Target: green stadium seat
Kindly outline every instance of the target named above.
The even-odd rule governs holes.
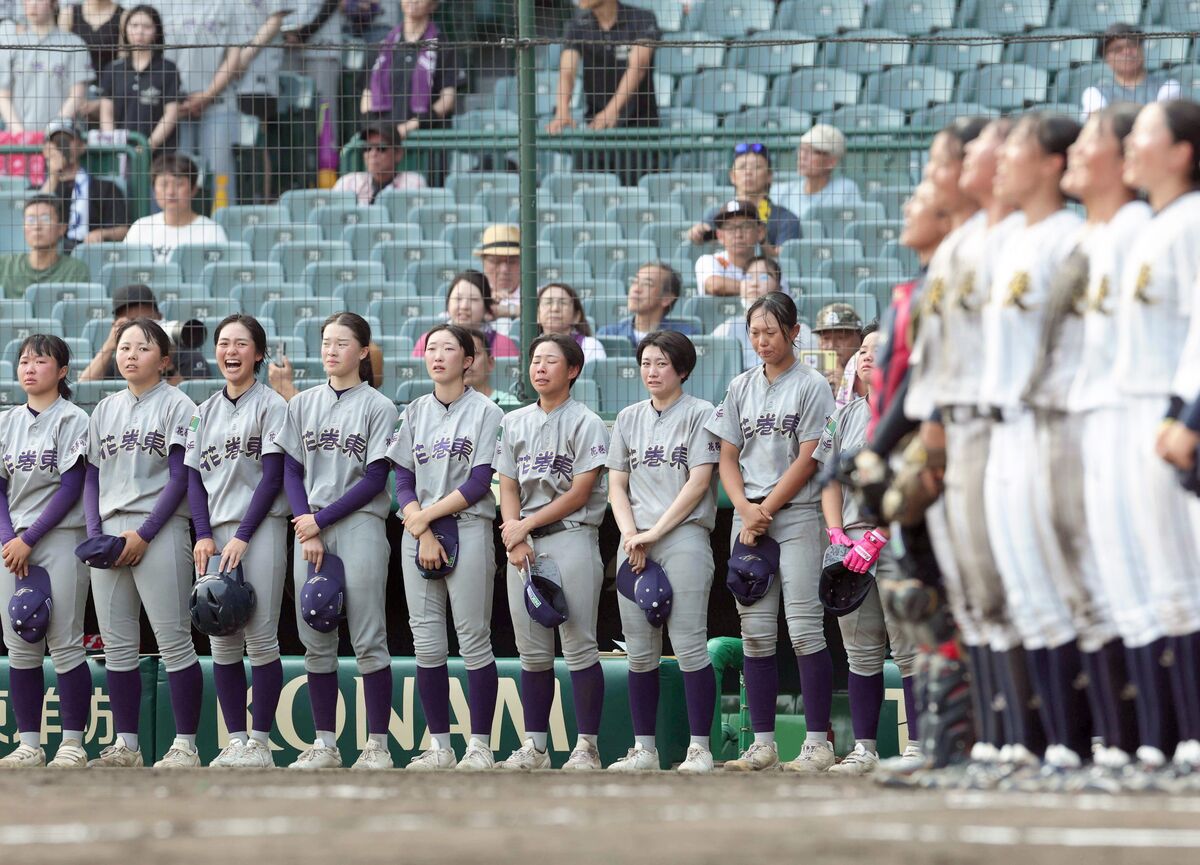
[[[445,298],[441,297],[387,296],[370,302],[366,308],[369,316],[381,322],[387,335],[408,337],[411,346],[430,324],[426,323],[417,333],[409,333],[405,328],[405,323],[411,319],[435,319],[439,321],[445,321]]]
[[[519,187],[519,177],[515,172],[458,172],[449,174],[446,178],[445,188],[451,191],[457,204],[472,204],[480,192],[507,192],[516,195]]]
[[[1060,72],[1056,77],[1052,95],[1055,102],[1080,104],[1083,92],[1092,86],[1106,79],[1111,77],[1111,71],[1104,62],[1095,62]]]
[[[1059,0],[1055,6],[1052,22],[1057,25],[1075,28],[1088,33],[1101,33],[1113,23],[1139,24],[1142,12],[1143,0]]]
[[[635,347],[627,337],[620,335],[603,335],[597,334],[596,338],[604,348],[607,357],[620,358],[635,357]]]
[[[362,315],[366,315],[370,304],[375,301],[390,297],[395,297],[413,300],[418,297],[415,286],[407,282],[377,281],[378,282],[342,283],[333,288],[333,297],[341,303],[344,308]]]
[[[707,172],[669,172],[648,173],[639,179],[638,187],[646,191],[650,201],[657,203],[668,201],[674,193],[703,186],[709,186],[713,184],[713,179],[711,174]]]
[[[910,119],[910,128],[940,130],[959,117],[971,117],[975,116],[998,117],[1000,112],[996,109],[974,103],[956,102],[951,102],[946,104],[932,106],[926,109],[914,111]]]
[[[518,135],[519,117],[514,110],[497,108],[495,109],[469,110],[455,116],[453,122],[455,128],[466,131],[495,133],[497,136]],[[513,79],[513,86],[515,88],[515,79]]]
[[[428,379],[415,379],[399,383],[394,392],[394,399],[398,406],[402,407],[422,396],[433,393],[434,383]]]
[[[849,227],[860,220],[882,220],[886,218],[884,206],[876,202],[869,201],[858,204],[840,206],[834,205],[813,206],[807,212],[807,218],[821,222],[824,237],[834,240],[849,238]]]
[[[65,335],[61,322],[54,318],[35,318],[26,314],[9,316],[5,314],[0,320],[0,345],[7,345],[14,340],[23,340],[32,334],[50,334],[61,337]],[[111,329],[111,310],[107,319],[108,328]]]
[[[624,291],[619,293],[594,296],[584,299],[583,304],[586,316],[594,322],[596,331],[609,325],[615,324],[628,315],[627,295]]]
[[[26,190],[0,190],[0,253],[18,253],[27,251],[24,236],[24,204],[30,193]]]
[[[614,264],[618,264],[627,260],[633,262],[645,262],[655,258],[657,251],[649,241],[627,239],[614,241],[597,240],[580,243],[574,253],[588,261],[594,274],[601,275],[609,274]]]
[[[862,245],[865,254],[868,258],[880,256],[886,244],[898,239],[903,227],[903,221],[878,218],[868,218],[854,221],[845,228],[844,237],[848,239],[858,240]]]
[[[780,130],[802,133],[808,130],[813,124],[812,116],[806,112],[786,107],[763,107],[747,109],[727,116],[723,125],[726,130],[739,130],[749,134]],[[784,149],[776,147],[771,157],[773,164],[778,164]],[[787,79],[780,79],[786,87]]]
[[[410,244],[419,244],[421,235],[419,226],[414,223],[387,223],[380,225],[356,225],[346,226],[342,232],[341,239],[350,245],[354,260],[369,259],[373,248],[377,243],[392,242],[400,242]]]
[[[108,379],[103,380],[80,382],[73,382],[72,387],[74,392],[73,401],[82,408],[89,411],[95,407],[99,402],[108,396],[119,393],[127,388],[124,379]],[[14,404],[24,402],[24,395],[22,391],[20,397],[13,399]],[[4,391],[0,388],[0,402],[4,397]]]
[[[587,221],[587,212],[582,205],[577,203],[565,204],[552,204],[544,203],[539,199],[537,206],[536,222],[540,228],[549,225]],[[519,207],[515,207],[506,214],[506,219],[498,220],[512,224],[520,224],[520,216]]]
[[[600,408],[599,389],[598,384],[592,379],[580,377],[571,390],[572,397],[583,404],[592,411],[599,412]],[[630,345],[626,339],[626,345]],[[632,346],[630,352],[632,356]]]
[[[251,226],[245,229],[243,236],[251,249],[251,253],[253,261],[268,261],[275,246],[280,243],[291,242],[315,243],[321,241],[321,232],[319,226],[300,223],[283,223],[279,224]]]
[[[92,319],[86,323],[80,336],[87,342],[89,349],[85,363],[91,359],[99,350],[111,331],[112,322],[111,317],[107,319]]]
[[[800,237],[808,239],[821,239],[825,236],[823,227],[820,222],[806,218],[799,221],[800,225]]]
[[[786,78],[787,85],[779,90],[777,107],[788,107],[795,110],[815,114],[830,110],[842,105],[853,105],[859,102],[861,79],[860,75],[837,68],[812,68],[799,70]]]
[[[1143,44],[1145,49],[1146,64],[1148,69],[1157,69],[1174,66],[1188,61],[1192,54],[1192,42],[1187,36],[1167,36],[1163,34],[1180,32],[1173,27],[1158,25],[1150,25],[1141,28],[1147,37]],[[1200,10],[1200,2],[1196,5]]]
[[[856,131],[871,132],[886,130],[902,130],[907,125],[905,115],[902,111],[882,105],[861,104],[844,106],[819,114],[817,122],[832,125],[850,136]]]
[[[682,299],[678,302],[677,307],[682,315],[699,319],[702,325],[701,332],[708,335],[718,326],[729,318],[744,315],[745,309],[740,298],[735,296],[722,297],[716,296],[695,296]]]
[[[198,405],[202,403],[213,395],[220,392],[225,387],[225,380],[221,378],[210,378],[206,379],[189,379],[180,383],[179,387],[182,392]]]
[[[238,304],[242,313],[257,317],[261,315],[262,306],[269,300],[306,300],[313,297],[308,286],[302,283],[287,283],[281,282],[257,282],[236,284],[230,290],[229,296]]]
[[[992,36],[988,31],[972,28],[957,28],[937,33],[938,41],[914,48],[914,61],[953,73],[977,69],[981,66],[1002,61],[1004,45],[998,41],[986,42]]]
[[[960,13],[960,22],[997,34],[1016,34],[1046,26],[1048,22],[1050,7],[1050,0],[964,0]]]
[[[871,75],[867,80],[864,93],[864,102],[881,104],[893,109],[909,112],[925,108],[932,104],[949,102],[953,99],[955,82],[953,73],[930,66],[912,65],[891,69]]]
[[[289,241],[277,243],[271,250],[269,260],[279,262],[282,266],[286,281],[302,281],[305,268],[311,264],[328,261],[353,261],[350,246],[343,241],[322,241]]]
[[[348,258],[346,260],[318,262],[307,266],[303,272],[303,280],[310,288],[315,297],[333,296],[335,290],[338,286],[357,283],[377,284],[385,282],[385,268],[379,261],[355,261]]]
[[[709,335],[691,337],[697,353],[697,363],[695,369],[684,384],[684,390],[697,397],[718,405],[723,400],[730,381],[742,372],[742,350],[740,344],[726,337],[716,337]]]
[[[903,246],[896,240],[884,246],[883,257],[896,259],[900,262],[906,278],[912,277],[919,272],[920,266],[916,253],[907,247]]]
[[[21,319],[33,317],[31,311],[30,303],[23,297],[21,298],[0,298],[0,318],[19,318]],[[109,310],[111,314],[111,307]]]
[[[410,264],[426,261],[453,262],[453,251],[449,243],[442,241],[425,241],[410,243],[393,241],[377,243],[371,250],[371,260],[382,262],[389,280],[404,279]]]
[[[325,381],[327,377],[323,365],[322,359],[312,353],[314,346],[306,346],[310,356],[300,359],[293,359],[293,379],[296,386],[299,390],[303,390]],[[319,343],[315,347],[319,349]]]
[[[794,30],[816,36],[832,36],[845,31],[857,29],[863,26],[864,4],[859,0],[785,0],[779,6],[774,23],[776,29]]]
[[[183,281],[190,282],[201,282],[206,266],[223,262],[238,263],[251,263],[251,251],[248,243],[239,242],[184,244],[176,247],[169,260],[179,265]]]
[[[167,300],[161,304],[164,319],[170,321],[186,321],[192,319],[222,319],[229,315],[241,312],[240,305],[237,301],[231,298],[201,298],[197,299]]]
[[[731,68],[740,68],[750,72],[771,77],[789,73],[799,68],[816,66],[818,45],[811,36],[795,31],[777,31],[759,32],[743,43],[741,47],[730,52],[727,65]],[[783,44],[790,40],[793,44]]]
[[[809,297],[829,297],[837,293],[837,285],[832,279],[825,277],[810,276],[798,278],[794,280],[788,279],[788,286],[794,298]]]
[[[148,246],[128,245],[122,242],[102,242],[91,244],[79,244],[72,250],[72,256],[83,261],[88,267],[94,282],[99,278],[102,268],[106,265],[128,262],[151,264],[154,260],[152,248]]]
[[[243,261],[238,262],[222,261],[205,266],[202,272],[200,281],[213,297],[229,296],[235,287],[256,284],[272,285],[284,282],[282,267],[276,262],[265,262]]]
[[[386,208],[379,204],[363,205],[356,203],[352,205],[334,205],[318,206],[307,215],[306,222],[319,226],[322,238],[326,240],[341,240],[344,236],[344,229],[349,226],[365,225],[372,226],[386,225],[390,223],[390,217]]]
[[[770,30],[775,11],[775,6],[772,0],[721,0],[721,2],[707,2],[701,7],[698,22],[699,30],[721,39],[736,39],[752,33]]]
[[[644,189],[636,187],[620,187],[613,189],[592,190],[581,192],[576,196],[576,200],[583,206],[590,220],[597,221],[604,220],[611,209],[621,205],[640,205],[649,206],[651,202],[650,196]]]
[[[388,211],[391,223],[404,223],[415,222],[409,215],[411,211],[419,207],[438,206],[453,206],[455,203],[453,195],[449,190],[442,188],[424,188],[412,190],[384,189],[378,196],[375,203],[384,206]]]
[[[691,108],[675,107],[659,109],[660,127],[669,130],[686,130],[694,132],[716,130],[720,124],[720,120],[717,115]]]
[[[487,222],[474,222],[472,223],[462,223],[446,226],[442,235],[442,239],[451,245],[453,257],[458,260],[472,260],[474,250],[478,247],[484,230],[493,223]]]
[[[73,335],[82,334],[87,323],[94,319],[102,319],[112,324],[112,305],[107,296],[93,296],[88,298],[64,299],[55,303],[48,317],[60,321],[63,333]],[[27,311],[23,316],[29,316]]]
[[[406,269],[403,278],[410,283],[416,286],[418,296],[433,296],[443,299],[455,275],[466,268],[478,266],[478,260],[463,262],[451,260],[426,260],[410,263]]]
[[[884,28],[907,35],[916,36],[923,36],[935,31],[944,30],[952,26],[956,9],[956,0],[878,0],[870,6],[868,26]]]
[[[1081,39],[1082,31],[1066,28],[1044,28],[1032,31],[1030,35],[1046,41],[1014,42],[1006,48],[1004,60],[1008,62],[1023,63],[1055,73],[1094,61],[1096,56],[1094,39]]]
[[[392,319],[387,329],[388,333],[413,339],[414,345],[418,341],[419,337],[436,324],[443,323],[446,319],[443,310],[432,314],[409,316],[402,319]],[[386,317],[381,317],[381,321],[388,321]],[[373,303],[372,310],[377,306]]]
[[[624,204],[609,208],[604,216],[605,221],[620,225],[624,236],[631,238],[642,236],[643,229],[662,223],[677,223],[686,220],[686,215],[679,204],[667,201],[663,203],[646,203]]]
[[[177,284],[164,285],[154,289],[160,305],[167,301],[190,300],[206,300],[212,297],[205,286],[201,283],[175,283]]]
[[[874,277],[861,280],[854,286],[854,295],[873,295],[876,299],[877,308],[882,312],[891,305],[894,288],[906,280],[897,280],[887,277]]]
[[[738,69],[711,69],[682,78],[680,84],[680,105],[720,115],[730,114],[748,107],[760,107],[766,103],[768,84],[766,77]]]
[[[584,371],[598,386],[600,398],[600,411],[606,413],[615,413],[628,406],[645,398],[645,394],[636,360],[631,358],[610,358],[598,359],[587,365]]]
[[[863,279],[885,278],[899,283],[909,275],[898,259],[889,257],[865,258],[847,259],[823,262],[819,271],[820,275],[833,279],[841,293],[850,294]]]
[[[877,202],[883,205],[886,219],[901,219],[903,206],[911,195],[914,188],[912,184],[900,184],[900,185],[884,187],[864,194],[865,200]]]
[[[265,301],[260,308],[260,315],[264,318],[269,318],[274,322],[277,333],[281,335],[292,335],[299,321],[310,318],[323,319],[338,312],[345,311],[333,297],[310,297],[283,298]],[[312,346],[308,345],[310,356],[320,356],[312,351]]]
[[[617,175],[605,172],[580,172],[555,172],[545,176],[541,184],[550,191],[553,202],[563,204],[577,203],[577,196],[587,192],[620,188],[621,185]]]
[[[178,265],[171,263],[145,263],[120,262],[104,265],[100,271],[100,280],[110,294],[117,287],[133,283],[143,283],[157,290],[160,286],[175,285],[182,282],[182,276]]]
[[[409,342],[409,352],[402,355],[398,353],[385,353],[383,365],[383,381],[382,392],[386,394],[394,394],[398,388],[404,385],[428,381],[427,371],[423,359],[410,357],[413,343]]]
[[[549,282],[564,282],[579,290],[578,284],[592,281],[592,273],[589,263],[583,260],[571,258],[561,258],[551,261],[543,261],[539,259],[537,284],[542,285]]]
[[[284,208],[278,205],[233,205],[216,210],[212,217],[225,231],[228,238],[232,241],[245,241],[244,232],[248,228],[259,225],[281,225],[292,221]]]
[[[987,106],[1002,110],[1016,110],[1048,100],[1048,76],[1047,71],[1023,64],[1000,63],[984,67],[976,72],[965,72],[959,86],[958,99],[966,101],[975,101]]]
[[[1152,0],[1148,12],[1154,13],[1153,17],[1149,19],[1175,32],[1195,32],[1200,31],[1200,2],[1193,0]]]
[[[862,246],[857,240],[848,240],[800,239],[786,241],[782,246],[780,252],[780,261],[789,260],[797,264],[801,276],[820,276],[820,267],[824,262],[847,259],[859,259],[863,257]]]
[[[622,239],[622,233],[619,225],[600,222],[579,222],[575,223],[563,223],[543,226],[539,232],[539,241],[550,244],[554,249],[559,260],[569,260],[574,257],[576,247],[583,243],[594,241],[618,241]]]
[[[357,206],[358,202],[355,193],[347,190],[319,189],[295,189],[284,192],[278,204],[283,207],[291,221],[303,223],[309,220],[309,216],[316,208],[324,206],[339,206],[349,208]]]
[[[460,224],[483,223],[488,222],[488,213],[482,205],[467,204],[447,205],[429,205],[414,208],[410,213],[410,221],[419,224],[423,238],[434,240],[443,238],[443,233],[447,227]]]
[[[655,14],[659,28],[665,32],[676,32],[683,28],[684,6],[676,0],[626,0],[626,5],[651,11]]]
[[[725,55],[725,47],[719,44],[697,45],[688,44],[672,45],[673,42],[715,42],[714,37],[705,33],[690,32],[664,35],[664,44],[656,49],[654,58],[656,71],[678,77],[695,73],[704,69],[717,69],[723,67]]]
[[[681,218],[681,220],[659,222],[643,225],[638,235],[639,239],[649,241],[654,244],[658,251],[658,259],[670,258],[687,239],[687,234],[695,221]]]
[[[51,318],[55,305],[61,300],[72,301],[82,300],[107,305],[111,315],[111,304],[101,284],[97,283],[42,283],[29,286],[25,292],[25,301],[28,307],[26,314],[38,318]]]
[[[846,71],[867,74],[881,71],[891,67],[902,66],[909,61],[910,46],[905,42],[888,40],[903,40],[901,34],[882,29],[865,29],[846,33],[845,38],[863,40],[832,43],[826,49],[827,57],[832,46],[832,55],[828,62]]]
[[[680,204],[688,219],[700,220],[707,213],[714,208],[719,207],[731,200],[734,194],[733,186],[718,185],[710,182],[709,186],[677,191],[671,194],[671,200]]]

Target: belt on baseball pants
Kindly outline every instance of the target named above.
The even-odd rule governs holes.
[[[761,504],[765,501],[765,497],[759,497],[757,498],[748,498],[747,501],[754,504]],[[791,508],[794,504],[789,502],[781,506],[778,510],[786,510]]]
[[[566,530],[569,528],[564,522],[560,520],[539,528],[535,529],[530,532],[530,537],[535,538],[540,538],[555,534]]]

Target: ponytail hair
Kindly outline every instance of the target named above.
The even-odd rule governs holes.
[[[57,336],[49,334],[32,334],[24,339],[20,345],[17,354],[18,359],[28,351],[38,356],[46,356],[52,358],[60,369],[69,367],[70,359],[70,348],[63,339]],[[58,381],[57,385],[59,396],[66,400],[70,400],[72,396],[72,390],[65,377]]]
[[[361,380],[374,386],[374,373],[370,351],[372,335],[369,323],[360,315],[350,312],[341,312],[329,316],[323,323],[321,329],[322,334],[331,325],[340,325],[348,328],[352,333],[355,339],[363,348],[368,349],[368,354],[359,361],[358,373]]]

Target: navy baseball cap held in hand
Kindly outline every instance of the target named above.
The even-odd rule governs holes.
[[[90,567],[100,569],[108,569],[112,567],[120,556],[124,549],[126,541],[124,537],[101,534],[87,539],[75,548],[75,556]]]
[[[651,625],[659,628],[668,620],[672,607],[673,589],[665,571],[657,562],[647,559],[641,574],[636,574],[627,559],[617,571],[617,588],[620,593],[638,605]]]
[[[50,577],[45,569],[39,566],[29,565],[27,577],[16,581],[16,589],[9,603],[8,610],[13,631],[28,643],[36,643],[44,638],[49,624],[53,606]]]
[[[446,516],[430,522],[430,529],[433,533],[445,551],[448,561],[443,565],[434,569],[427,569],[421,566],[419,559],[419,545],[416,557],[417,567],[423,578],[428,580],[445,578],[453,572],[456,566],[459,549],[459,537],[457,520],[452,516]]]
[[[339,557],[326,552],[319,572],[311,562],[308,566],[308,577],[301,590],[301,613],[307,625],[314,630],[324,633],[335,631],[345,614],[345,589],[346,585],[344,565]]]
[[[527,612],[534,621],[546,628],[555,628],[568,621],[569,613],[565,596],[563,591],[561,574],[556,563],[548,557],[542,556],[527,564],[524,597]]]
[[[758,538],[755,546],[746,545],[739,540],[735,542],[728,565],[727,588],[743,606],[753,605],[767,593],[778,571],[780,558],[780,549],[777,541],[765,534]]]
[[[847,615],[859,608],[867,596],[874,581],[874,563],[866,573],[855,573],[844,565],[845,556],[851,551],[852,547],[845,545],[830,545],[824,552],[821,572],[818,589],[818,596],[826,610],[839,617]]]

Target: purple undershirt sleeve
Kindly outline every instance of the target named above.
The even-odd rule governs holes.
[[[492,464],[483,464],[476,466],[472,469],[468,478],[458,489],[467,502],[468,506],[473,505],[482,499],[490,489],[493,472]]]
[[[159,495],[151,512],[136,531],[143,540],[149,543],[155,538],[166,522],[177,510],[188,491],[188,481],[187,468],[184,462],[184,449],[180,444],[171,448],[168,454],[169,479]]]
[[[311,512],[304,483],[305,473],[303,465],[294,458],[288,455],[284,455],[284,488],[293,516],[297,517]]]
[[[416,482],[415,473],[407,468],[395,466],[397,505],[402,514],[407,504],[419,501],[415,488]]]
[[[263,475],[235,535],[238,540],[248,543],[266,516],[277,497],[283,484],[284,468],[284,458],[282,454],[273,453],[262,456]]]
[[[337,522],[352,513],[363,508],[376,496],[384,491],[391,464],[388,459],[379,459],[368,465],[364,477],[332,504],[322,509],[315,516],[316,524],[322,529]]]
[[[57,526],[76,504],[83,489],[87,463],[81,456],[74,465],[61,475],[60,486],[33,524],[21,534],[26,544],[33,548],[46,533]]]
[[[188,480],[187,497],[192,520],[197,540],[212,538],[212,533],[207,492],[204,486],[203,477],[198,469],[188,467]]]
[[[99,504],[99,466],[87,464],[84,488],[84,507],[87,533],[89,537],[97,537],[103,533]]]
[[[8,486],[7,479],[0,478],[0,543],[6,544],[16,536],[12,523],[9,507],[8,494]]]

